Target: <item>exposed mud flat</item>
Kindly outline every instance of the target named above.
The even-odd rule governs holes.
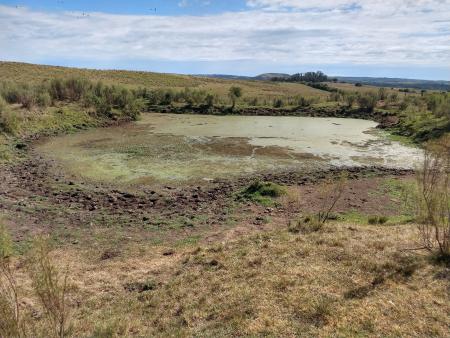
[[[140,122],[123,127],[117,127],[86,131],[73,135],[67,135],[50,139],[36,148],[39,153],[62,164],[68,172],[83,179],[121,184],[184,184],[206,182],[216,179],[230,179],[261,173],[320,170],[335,166],[386,166],[392,168],[412,168],[421,156],[420,150],[404,146],[399,143],[390,141],[375,129],[377,123],[365,120],[332,118],[249,116],[214,116],[158,114],[145,114]]]

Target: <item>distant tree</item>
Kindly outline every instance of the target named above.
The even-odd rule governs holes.
[[[241,97],[242,95],[242,89],[241,87],[233,86],[229,89],[229,94],[228,94],[232,102],[232,109],[234,109],[236,104],[237,99]]]
[[[323,73],[324,72],[318,71],[316,72],[296,73],[286,78],[282,78],[276,77],[271,79],[272,81],[291,82],[300,82],[315,83],[324,82],[328,81],[328,76]],[[337,78],[336,81],[337,83]]]

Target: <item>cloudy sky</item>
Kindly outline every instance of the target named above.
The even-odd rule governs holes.
[[[322,70],[331,75],[382,76],[450,80],[450,0],[206,0],[134,0],[122,1],[100,0],[40,0],[0,1],[0,60],[5,60],[96,68],[117,68],[182,73],[212,73],[254,75],[265,72],[301,72],[311,70]]]

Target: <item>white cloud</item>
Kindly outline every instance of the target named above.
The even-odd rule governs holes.
[[[218,61],[247,60],[290,63],[294,65],[327,63],[366,64],[391,64],[446,66],[450,59],[450,0],[393,0],[388,2],[379,0],[321,0],[252,0],[247,2],[250,11],[202,16],[161,16],[117,15],[91,12],[86,18],[79,13],[51,13],[34,11],[26,8],[17,8],[0,5],[0,59],[31,61],[52,59],[119,60]]]

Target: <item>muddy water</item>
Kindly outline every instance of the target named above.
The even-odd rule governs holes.
[[[375,129],[376,122],[352,119],[292,117],[203,116],[195,115],[145,114],[140,121],[129,126],[94,130],[54,138],[39,146],[37,150],[46,156],[59,161],[70,173],[88,179],[121,183],[154,183],[207,181],[216,178],[227,178],[259,172],[268,171],[305,170],[333,165],[363,165],[374,164],[392,167],[411,168],[420,158],[420,150],[387,140],[385,136]]]

